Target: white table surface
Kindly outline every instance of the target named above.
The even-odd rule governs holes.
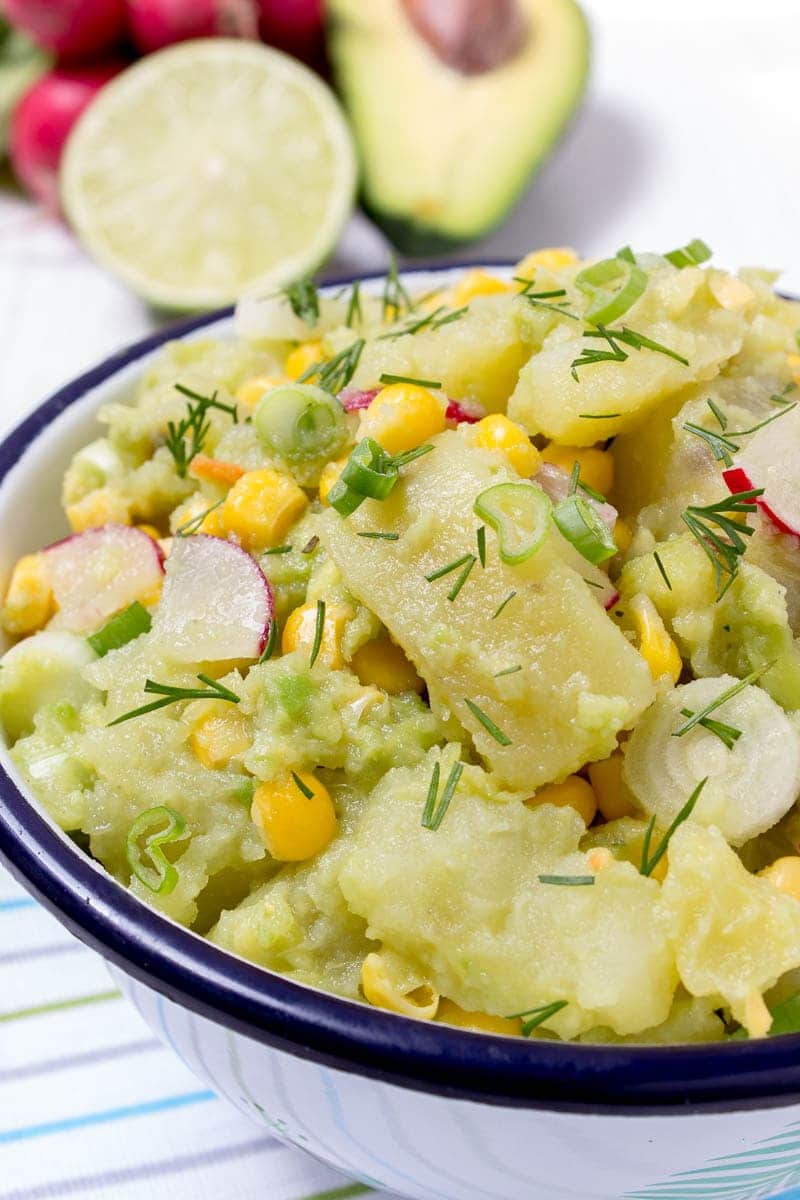
[[[639,249],[667,249],[702,235],[724,265],[762,263],[786,269],[785,286],[800,292],[800,248],[796,237],[798,184],[800,27],[796,5],[788,0],[675,0],[657,7],[651,0],[585,0],[595,36],[594,69],[587,102],[561,147],[503,229],[473,249],[476,256],[514,257],[537,245],[572,244],[586,254],[604,254],[628,242]],[[0,871],[0,1200],[45,1200],[66,1195],[131,1200],[167,1196],[174,1200],[298,1200],[314,1195],[332,1200],[363,1194],[327,1170],[266,1138],[205,1091],[110,991],[102,964],[34,905]],[[122,286],[92,265],[65,229],[49,221],[19,197],[0,198],[0,431],[70,377],[157,326],[158,319]],[[385,262],[385,242],[363,218],[355,218],[329,270],[340,273],[378,268]]]

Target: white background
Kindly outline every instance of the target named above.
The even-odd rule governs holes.
[[[795,0],[674,0],[656,5],[653,0],[585,0],[594,35],[594,63],[587,101],[561,146],[504,228],[471,252],[510,258],[536,245],[571,243],[585,254],[605,253],[629,242],[639,249],[666,249],[699,235],[709,241],[722,265],[761,264],[786,268],[785,286],[800,291],[800,246],[797,235],[800,140],[800,7]],[[0,427],[16,419],[22,410],[106,353],[140,336],[159,321],[134,296],[87,261],[67,232],[36,212],[27,202],[7,196],[0,197]],[[382,238],[361,219],[354,219],[329,270],[340,272],[383,265],[386,251]]]

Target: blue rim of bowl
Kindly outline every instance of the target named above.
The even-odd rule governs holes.
[[[148,908],[109,876],[98,870],[35,809],[0,765],[0,857],[30,892],[81,940],[133,978],[201,1016],[278,1049],[333,1067],[415,1090],[494,1105],[573,1111],[638,1114],[736,1111],[792,1104],[800,1098],[800,1034],[757,1041],[668,1046],[594,1045],[504,1038],[403,1018],[307,987],[231,955]],[[233,314],[228,308],[174,324],[118,352],[55,393],[23,419],[0,444],[0,482],[53,420],[92,389],[169,340],[184,337]],[[333,280],[335,286],[380,276],[376,274]],[[453,268],[449,265],[417,268],[432,273]]]

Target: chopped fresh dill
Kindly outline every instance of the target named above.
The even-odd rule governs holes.
[[[572,876],[566,875],[551,875],[543,874],[538,876],[539,883],[561,886],[591,886],[595,884],[595,875],[576,875]]]
[[[702,717],[698,724],[720,738],[729,750],[732,749],[742,734],[742,730],[729,724],[717,721],[709,717]],[[680,713],[686,717],[694,717],[694,713],[692,709],[683,708]]]
[[[504,669],[495,673],[494,678],[499,678],[517,673],[523,669],[521,665],[518,664]]]
[[[671,582],[658,551],[654,551],[653,556],[657,567],[663,579],[665,584],[669,591],[673,590]]]
[[[319,544],[319,538],[317,535],[313,535],[302,549],[301,552],[304,555],[310,555],[315,551]]]
[[[737,575],[739,562],[747,547],[746,538],[751,537],[754,531],[747,523],[747,515],[757,510],[755,499],[763,493],[763,489],[753,489],[729,496],[706,506],[689,506],[681,515],[684,522],[695,537],[714,568],[718,601],[723,596]],[[734,518],[745,516],[744,522]]]
[[[561,306],[550,303],[540,298],[537,294],[529,292],[523,292],[524,298],[534,307],[543,309],[551,312],[559,316],[580,322],[582,318],[568,309]]]
[[[207,416],[209,409],[214,408],[224,412],[231,416],[234,424],[239,423],[235,405],[228,405],[218,401],[216,390],[210,397],[201,394],[177,382],[174,388],[188,398],[186,414],[179,423],[168,421],[165,445],[173,459],[177,473],[181,478],[185,478],[189,467],[195,456],[201,452],[210,428],[210,422]]]
[[[460,557],[424,576],[428,582],[433,582],[459,568],[464,566],[470,559],[475,558],[472,554],[466,553]]]
[[[697,725],[701,723],[714,712],[749,686],[754,683],[773,666],[775,662],[770,662],[755,670],[724,691],[716,698],[700,710],[691,715],[690,719],[673,732],[672,736],[682,737]]]
[[[297,788],[307,799],[313,798],[315,794],[313,790],[308,787],[295,771],[291,771],[291,776]]]
[[[457,597],[467,580],[477,560],[476,556],[470,555],[467,562],[447,596],[448,601],[454,601]]]
[[[262,552],[264,556],[282,555],[290,552],[294,549],[292,543],[266,549]]]
[[[439,381],[425,380],[406,376],[387,373],[381,374],[379,382],[386,385],[395,384],[409,384],[431,389],[440,389],[443,384]]]
[[[493,614],[491,619],[497,619],[505,608],[518,593],[513,589],[501,602]]]
[[[371,531],[360,531],[357,536],[368,539],[392,541],[398,541],[400,535],[395,532]]]
[[[574,379],[578,380],[578,368],[604,361],[626,361],[628,356],[619,343],[626,345],[638,351],[646,349],[669,357],[685,366],[689,366],[688,360],[676,351],[625,326],[620,329],[610,328],[600,325],[595,329],[584,330],[584,338],[604,340],[608,345],[608,350],[598,350],[591,347],[585,348],[579,357],[571,363],[571,373]]]
[[[258,660],[258,664],[266,663],[272,657],[276,645],[278,625],[274,617],[270,621],[269,634],[263,650]]]
[[[364,338],[358,338],[350,345],[328,360],[322,360],[310,365],[296,381],[303,384],[316,376],[318,385],[334,395],[343,390],[351,381],[357,368],[365,343]]]
[[[191,535],[198,532],[207,516],[221,506],[225,500],[219,500],[201,513],[180,525],[175,532],[175,536],[182,537]]]
[[[283,290],[283,294],[289,303],[294,314],[308,325],[313,326],[317,323],[319,316],[319,295],[316,287],[311,278],[307,277],[286,286]]]
[[[720,427],[723,431],[727,428],[728,420],[726,416],[712,398],[708,398],[707,403],[709,408],[717,420]]]
[[[440,775],[440,765],[437,761],[434,765],[423,811],[421,825],[426,828],[432,828],[431,824],[438,795]]]
[[[529,1037],[536,1028],[544,1023],[551,1017],[566,1007],[567,1007],[568,1001],[559,1001],[530,1009],[520,1013],[511,1014],[507,1019],[512,1020],[520,1019],[523,1023],[521,1032],[523,1036]]]
[[[389,266],[385,280],[382,298],[382,311],[383,319],[397,320],[405,313],[411,312],[415,306],[408,292],[400,280],[397,268],[397,263],[394,254],[390,254]]]
[[[486,529],[485,525],[481,525],[476,532],[476,537],[479,560],[483,569],[486,565]]]
[[[472,714],[496,742],[502,746],[510,746],[512,741],[479,706],[469,699],[465,697],[464,702]]]
[[[204,674],[197,674],[198,680],[206,685],[204,689],[179,687],[161,684],[147,678],[143,689],[145,693],[159,695],[160,699],[124,714],[109,722],[109,727],[114,726],[179,701],[197,699],[212,699],[223,700],[233,703],[240,703],[240,697],[220,683]]]
[[[315,629],[313,642],[309,659],[309,667],[313,667],[319,654],[322,642],[324,628],[326,605],[325,600],[318,600],[316,604]]]
[[[720,434],[693,423],[684,423],[683,429],[699,437],[709,445],[716,461],[723,461],[728,468],[733,464],[732,455],[740,450],[737,439],[751,435],[787,414],[797,407],[797,402],[783,402],[782,408],[757,424],[745,430],[729,431],[724,434]],[[713,406],[713,401],[708,400],[709,406]]]
[[[438,830],[449,807],[463,771],[463,764],[459,762],[454,763],[447,780],[438,807],[436,803],[438,793],[440,774],[439,762],[434,767],[423,812],[422,826],[433,831]]]
[[[650,876],[667,851],[671,838],[682,823],[686,821],[691,814],[709,778],[705,777],[695,788],[690,797],[675,818],[651,856],[650,847],[655,826],[655,814],[649,821],[643,842],[641,863],[639,869],[642,876]]]
[[[579,419],[590,419],[594,420],[607,419],[614,419],[618,418],[622,415],[618,413],[590,414],[579,414]]]
[[[362,315],[360,295],[360,282],[357,281],[353,283],[345,319],[345,323],[347,327],[351,327],[356,319],[360,323],[362,319]]]

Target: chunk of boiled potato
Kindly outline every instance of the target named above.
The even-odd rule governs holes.
[[[594,886],[572,887],[541,883],[539,874],[590,875],[586,855],[577,849],[584,825],[573,809],[545,805],[530,810],[518,796],[499,792],[481,768],[466,766],[443,822],[435,832],[420,825],[434,761],[440,756],[435,751],[424,764],[390,771],[373,792],[340,875],[340,886],[352,911],[367,919],[367,934],[416,965],[432,985],[463,1008],[505,1016],[562,1000],[568,1005],[546,1023],[549,1029],[568,1039],[596,1026],[606,1026],[621,1035],[657,1025],[667,1018],[677,980],[672,954],[658,920],[659,884],[640,875],[630,863],[613,862],[597,875]],[[441,777],[446,779],[455,756],[450,746],[441,757]]]
[[[695,996],[721,997],[738,1021],[748,1024],[750,997],[759,995],[775,984],[784,973],[800,965],[800,902],[776,889],[766,880],[750,874],[716,828],[706,828],[691,819],[679,828],[670,841],[668,874],[662,888],[662,904],[665,926],[675,951],[677,966],[683,986]]]
[[[519,372],[530,352],[522,338],[520,330],[521,310],[511,294],[476,298],[458,319],[437,329],[426,327],[415,334],[392,338],[379,338],[366,342],[352,384],[367,389],[379,386],[380,374],[387,373],[441,382],[443,394],[453,399],[478,402],[489,411],[504,411],[509,397],[516,386]]]
[[[456,573],[430,583],[426,575],[476,548],[477,519],[473,513],[473,500],[489,485],[518,479],[494,455],[471,446],[462,434],[450,431],[434,439],[435,449],[408,467],[387,501],[367,501],[347,520],[330,510],[320,521],[320,535],[340,571],[348,590],[377,614],[426,680],[434,705],[453,712],[472,735],[475,746],[503,784],[531,792],[548,781],[562,779],[589,760],[605,758],[615,749],[618,730],[632,726],[655,696],[648,666],[608,617],[579,573],[562,559],[559,537],[551,534],[528,562],[513,567],[500,562],[495,534],[488,532],[486,568],[477,563],[454,601],[448,598]],[[467,708],[466,699],[478,705],[511,742],[501,746]],[[365,530],[398,533],[397,541],[359,537]],[[495,619],[492,615],[513,590],[516,594]],[[497,678],[497,672],[520,665],[520,671]]]
[[[577,381],[571,373],[571,365],[585,349],[608,349],[604,341],[586,338],[578,322],[560,326],[547,337],[541,350],[524,366],[508,407],[509,416],[526,427],[531,434],[542,434],[562,444],[585,446],[634,428],[667,397],[690,384],[713,379],[725,363],[736,354],[742,343],[747,323],[741,312],[721,308],[708,287],[706,273],[695,268],[679,271],[667,266],[652,271],[646,292],[616,326],[624,325],[688,359],[688,367],[662,353],[624,346],[626,361],[603,361],[579,368]],[[614,414],[597,420],[598,414]]]

